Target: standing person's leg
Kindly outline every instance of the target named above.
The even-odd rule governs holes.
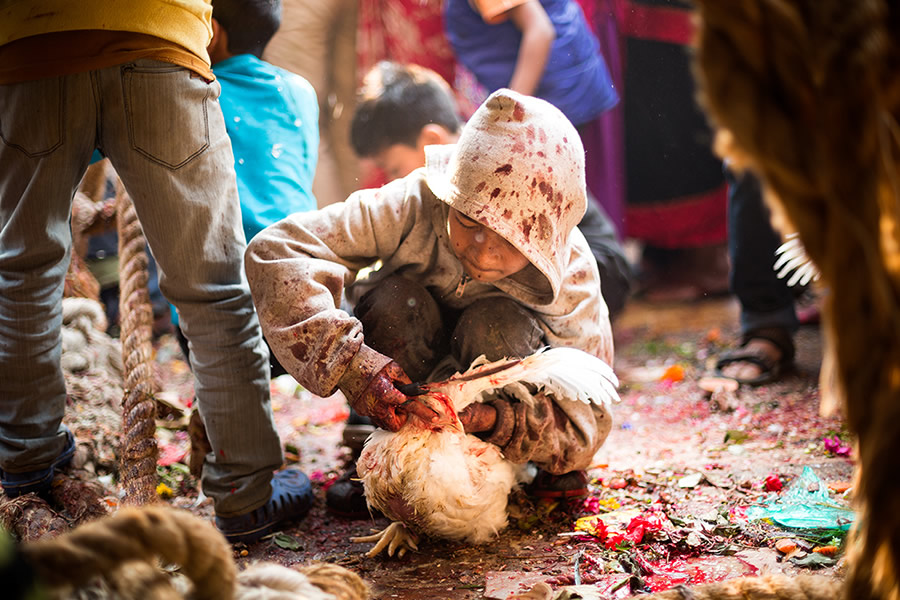
[[[312,500],[309,482],[297,472],[280,472],[273,481],[273,473],[282,463],[282,453],[270,406],[268,356],[243,270],[244,241],[230,143],[218,103],[219,84],[206,82],[185,69],[155,61],[143,60],[99,72],[99,87],[103,102],[101,145],[129,191],[160,271],[160,288],[178,310],[181,325],[190,343],[196,395],[212,448],[203,469],[203,490],[214,499],[218,518],[254,517],[232,529],[247,529],[246,542],[282,520],[303,516]]]
[[[793,294],[784,280],[778,278],[773,266],[776,259],[775,252],[782,241],[771,225],[769,212],[763,200],[759,182],[750,172],[739,176],[726,169],[729,186],[728,216],[729,220],[729,252],[732,264],[729,285],[741,304],[741,346],[720,358],[716,367],[723,374],[753,384],[772,380],[792,363],[794,354],[793,336],[798,326],[794,306]]]
[[[0,86],[0,270],[0,470],[0,478],[7,496],[48,489],[55,469],[71,457],[74,448],[70,434],[61,424],[66,402],[66,386],[60,366],[63,286],[72,244],[69,218],[73,194],[88,164],[96,136],[95,107],[89,74],[82,74]]]

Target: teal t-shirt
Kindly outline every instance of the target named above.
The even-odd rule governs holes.
[[[244,233],[248,242],[264,228],[295,212],[316,210],[317,203],[312,192],[312,182],[316,167],[319,138],[318,127],[318,104],[315,91],[306,79],[247,54],[241,54],[216,63],[212,68],[221,86],[220,105],[232,145]],[[173,307],[172,322],[178,324],[178,316]]]
[[[318,128],[318,104],[316,94],[309,82],[300,76],[265,62],[250,54],[241,54],[212,65],[222,89],[220,103],[233,150],[244,231],[248,241],[264,228],[293,213],[317,209],[317,204],[312,192],[312,183],[316,165],[319,139]]]

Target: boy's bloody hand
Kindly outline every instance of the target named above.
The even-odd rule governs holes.
[[[407,417],[406,411],[408,407],[400,407],[410,399],[394,387],[394,382],[410,383],[410,379],[397,362],[391,361],[382,368],[369,382],[361,394],[356,398],[347,398],[350,404],[358,414],[369,417],[376,426],[392,431],[398,431],[405,422]]]

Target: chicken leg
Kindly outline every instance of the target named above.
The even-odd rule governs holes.
[[[375,542],[375,546],[365,554],[370,558],[377,556],[380,552],[386,548],[389,556],[393,556],[396,551],[398,557],[402,557],[410,550],[418,550],[417,543],[419,540],[417,535],[406,527],[402,522],[396,521],[383,530],[368,536],[350,538],[350,542],[357,543]]]

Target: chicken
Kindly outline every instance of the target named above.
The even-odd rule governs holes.
[[[415,549],[419,534],[478,544],[488,541],[507,525],[507,496],[524,475],[525,465],[517,465],[505,460],[499,447],[464,432],[457,414],[471,403],[485,400],[487,395],[500,389],[522,402],[531,402],[533,389],[553,396],[557,402],[595,403],[607,407],[619,398],[616,391],[617,380],[611,368],[603,361],[580,350],[569,348],[554,348],[538,352],[521,360],[504,360],[485,364],[482,356],[471,368],[444,381],[419,385],[420,395],[411,400],[423,402],[440,416],[436,421],[428,423],[411,413],[403,427],[397,433],[377,429],[367,441],[357,464],[357,472],[363,484],[368,504],[395,521],[388,528],[371,536],[352,538],[353,542],[377,542],[367,555],[373,557],[386,547],[390,555]]]

